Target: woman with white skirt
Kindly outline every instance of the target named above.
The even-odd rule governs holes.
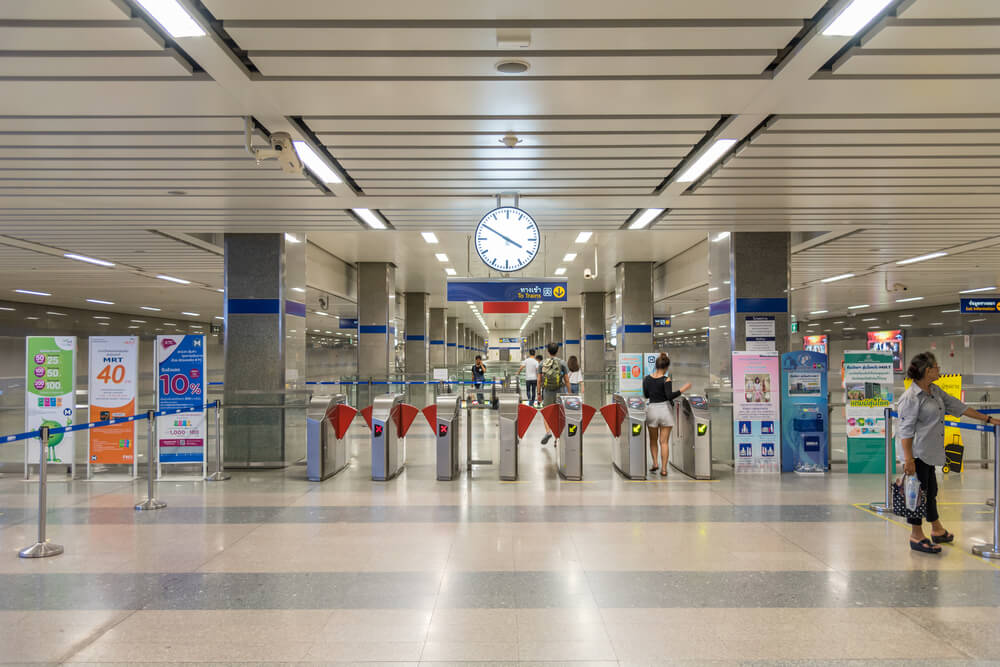
[[[643,379],[643,395],[648,400],[646,419],[646,424],[649,435],[650,449],[652,457],[652,466],[649,472],[656,472],[659,468],[661,476],[666,476],[669,452],[669,438],[674,425],[673,400],[690,389],[692,383],[687,383],[677,391],[673,390],[671,380],[667,378],[670,361],[666,353],[661,353],[656,361],[654,372]]]

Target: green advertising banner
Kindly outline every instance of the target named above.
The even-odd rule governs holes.
[[[846,351],[844,356],[845,407],[847,443],[848,473],[885,473],[885,408],[891,406],[893,401],[893,353],[886,351]]]
[[[44,425],[55,428],[74,424],[75,411],[75,378],[76,338],[71,336],[29,336],[26,340],[25,431],[37,430]],[[62,433],[49,436],[47,461],[54,463],[72,463],[74,459],[74,433]],[[38,440],[26,440],[26,463],[38,461]]]

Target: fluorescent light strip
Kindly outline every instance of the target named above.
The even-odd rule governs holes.
[[[654,219],[662,213],[666,209],[658,208],[653,208],[649,209],[645,209],[631,224],[630,222],[628,229],[633,230],[642,229],[649,225]]]
[[[677,182],[692,182],[697,180],[732,148],[736,143],[736,139],[718,139],[711,147],[678,177]]]
[[[594,233],[589,231],[585,231],[579,233],[574,242],[578,244],[583,244],[588,242]]]
[[[292,287],[291,290],[297,292],[301,293],[305,293],[305,288],[299,287]]]
[[[823,36],[853,36],[872,21],[892,0],[853,0],[836,18],[833,22],[822,31]]]
[[[436,253],[435,256],[438,261],[443,263],[447,263],[449,260],[447,254],[443,253]]]
[[[942,251],[916,257],[896,262],[896,265],[905,265],[929,260],[945,256],[949,253]]]
[[[996,291],[998,287],[994,286],[986,287],[965,290],[958,292],[961,294],[975,293],[991,291]]]
[[[554,274],[558,276],[565,275],[567,270],[565,267],[559,267],[555,269]]]
[[[577,256],[577,253],[566,253],[563,258],[562,262],[570,262],[574,261]]]
[[[960,312],[961,309],[946,309],[948,310],[943,310],[940,312],[945,313],[949,313]]]
[[[172,37],[177,38],[204,36],[206,33],[176,0],[136,0],[138,4],[150,14]]]
[[[86,299],[87,302],[96,304],[105,305],[114,305],[114,302],[104,300],[96,299]]]
[[[51,294],[49,293],[39,291],[19,289],[15,289],[14,292],[27,295],[42,296],[51,296]]]
[[[829,283],[850,278],[855,277],[855,274],[851,273],[843,274],[822,279],[820,282],[823,283]]]
[[[899,303],[910,302],[922,300],[925,298],[921,296],[922,297],[913,297],[901,299],[898,299],[894,302]]]
[[[355,208],[351,210],[366,223],[370,228],[379,230],[386,229],[386,225],[379,218],[374,212],[366,208]]]
[[[170,276],[166,275],[157,275],[156,278],[166,281],[184,285],[188,285],[191,284],[190,281],[183,279]]]
[[[816,311],[812,311],[811,310],[810,315],[815,315],[824,314],[830,312],[827,310],[818,310]]]
[[[726,239],[730,237],[730,232],[726,231],[728,232],[722,232],[717,235],[713,238],[713,242],[718,242]]]
[[[296,139],[293,143],[296,153],[302,162],[316,178],[325,184],[339,184],[343,181],[332,168],[315,152],[311,146],[304,141]]]
[[[66,253],[62,256],[66,258],[106,267],[114,267],[115,263],[73,253]]]
[[[53,311],[46,311],[46,314],[54,316],[58,316],[62,317],[67,316],[67,314]]]
[[[182,311],[181,314],[189,316],[196,317],[200,316],[200,313]]]
[[[858,305],[849,306],[847,310],[854,310],[859,309],[868,308],[871,306],[868,304],[862,304]]]
[[[424,240],[429,244],[435,244],[439,243],[438,239],[435,233],[431,232],[422,232],[421,234]]]
[[[454,269],[450,267],[449,267],[445,269],[446,274],[449,276],[453,276],[457,275],[457,271]]]
[[[297,244],[301,242],[296,236],[290,233],[285,233],[284,236],[285,240],[290,243]]]
[[[161,308],[141,306],[140,309],[148,311],[160,312],[162,310],[160,309]]]

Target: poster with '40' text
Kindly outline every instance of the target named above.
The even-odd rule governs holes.
[[[91,337],[89,341],[89,373],[88,392],[90,407],[89,421],[94,422],[133,416],[136,410],[138,378],[139,340],[137,336],[109,336],[105,337]],[[89,462],[93,464],[133,464],[135,460],[135,444],[136,428],[135,421],[94,428],[89,433]]]
[[[156,338],[157,411],[195,408],[202,411],[157,417],[157,438],[161,464],[203,462],[206,435],[204,415],[205,395],[205,337],[201,335],[161,335]]]

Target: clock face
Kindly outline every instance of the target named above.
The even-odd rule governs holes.
[[[513,207],[499,207],[487,213],[478,224],[475,234],[475,244],[478,255],[486,265],[499,272],[511,272],[523,269],[534,259],[538,252],[540,239],[538,226],[530,215],[521,209]]]

